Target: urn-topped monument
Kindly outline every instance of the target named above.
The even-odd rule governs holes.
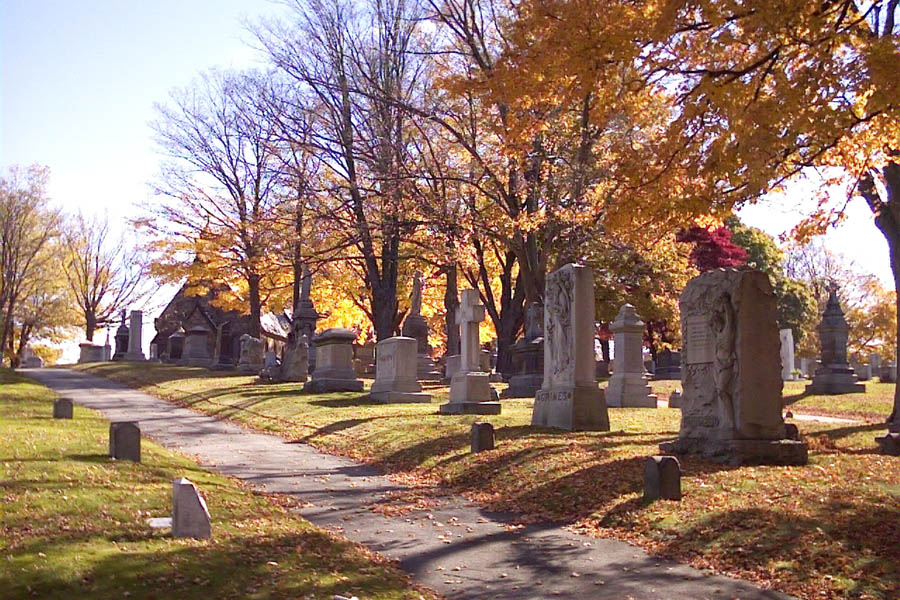
[[[782,416],[782,386],[776,302],[768,276],[757,270],[716,269],[702,274],[689,282],[679,299],[683,345],[683,385],[681,429],[677,440],[659,444],[664,452],[678,454],[698,454],[715,461],[733,464],[807,464],[807,447],[805,443],[788,439]]]
[[[836,288],[832,288],[820,323],[817,327],[820,345],[820,360],[813,376],[812,383],[805,388],[808,394],[838,394],[859,392],[864,393],[866,389],[865,384],[860,384],[854,370],[849,364],[847,358],[847,342],[849,334],[849,326],[844,316],[837,294]]]

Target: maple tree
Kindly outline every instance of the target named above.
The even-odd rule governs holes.
[[[276,193],[279,181],[277,123],[261,106],[260,97],[266,94],[267,80],[263,74],[211,71],[198,79],[191,88],[172,91],[171,106],[157,105],[159,118],[152,124],[161,150],[167,159],[163,164],[156,192],[167,199],[150,210],[160,219],[142,219],[139,224],[155,237],[150,247],[157,253],[153,273],[174,282],[186,277],[193,282],[225,281],[231,291],[218,297],[216,301],[244,310],[249,306],[251,336],[259,337],[261,313],[266,294],[277,286],[276,234],[279,217],[277,210],[284,198]]]
[[[106,327],[114,323],[119,312],[146,299],[150,292],[146,279],[147,271],[146,260],[138,246],[128,244],[123,236],[112,238],[106,219],[89,219],[80,214],[69,219],[64,228],[65,250],[63,264],[63,270],[71,296],[81,315],[87,341],[92,341],[97,328]]]
[[[745,250],[731,241],[731,230],[724,226],[709,228],[696,225],[679,231],[675,238],[678,242],[695,244],[690,254],[690,259],[700,272],[721,268],[736,267],[746,264],[748,255]]]

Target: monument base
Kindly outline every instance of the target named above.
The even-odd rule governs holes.
[[[128,362],[144,362],[147,360],[141,351],[137,353],[126,352],[122,358],[123,361]]]
[[[569,430],[582,429],[592,429],[608,431],[610,426],[604,391],[594,386],[559,386],[548,389],[541,389],[536,393],[531,425]]]
[[[534,398],[536,394],[541,387],[543,382],[543,373],[537,374],[515,375],[509,378],[509,386],[500,393],[500,398]]]
[[[305,383],[303,387],[303,392],[316,394],[320,393],[335,392],[359,392],[363,391],[364,384],[361,380],[353,379],[324,378],[315,378]]]
[[[380,403],[430,403],[431,399],[431,395],[424,392],[409,392],[387,391],[371,392],[367,398]]]
[[[819,367],[814,374],[811,384],[806,386],[806,394],[825,394],[829,395],[849,393],[865,393],[867,386],[859,383],[853,369],[845,365],[828,365]]]
[[[608,407],[634,407],[657,408],[657,396],[653,394],[651,389],[643,375],[639,374],[623,374],[615,373],[610,380],[606,392],[606,402]]]
[[[660,451],[668,454],[683,455],[697,455],[712,461],[732,465],[806,465],[808,461],[808,445],[804,442],[785,439],[779,440],[718,440],[706,438],[680,438],[659,444]]]
[[[259,364],[239,363],[235,369],[239,374],[246,375],[258,375],[265,365],[261,363]]]
[[[212,358],[186,358],[188,359],[183,359],[178,362],[179,366],[201,367],[208,368],[212,367],[214,362]]]
[[[501,403],[492,401],[482,402],[464,402],[449,402],[444,404],[439,407],[440,414],[466,414],[489,415],[496,415],[501,413]]]
[[[444,376],[442,374],[437,368],[433,360],[430,356],[423,354],[419,354],[417,357],[417,380],[431,382],[440,382]]]

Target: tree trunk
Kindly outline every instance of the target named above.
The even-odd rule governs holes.
[[[396,334],[396,330],[397,326],[396,319],[398,304],[396,296],[396,287],[392,292],[385,286],[379,285],[373,288],[372,295],[372,308],[373,324],[375,331],[376,341],[380,341],[392,337]]]
[[[446,348],[445,355],[452,355],[459,354],[460,350],[460,334],[459,327],[456,323],[456,315],[459,304],[458,281],[458,272],[456,263],[445,265],[444,270],[446,277],[446,287],[444,299],[445,317]]]
[[[248,277],[250,312],[250,329],[249,334],[253,337],[261,339],[261,311],[260,288],[260,276],[257,274],[253,274]]]
[[[93,342],[94,334],[97,328],[97,321],[95,312],[93,310],[89,310],[85,312],[85,330],[86,340],[89,342]]]

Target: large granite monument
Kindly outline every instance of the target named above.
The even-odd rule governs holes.
[[[121,322],[114,335],[115,349],[111,360],[116,361],[123,361],[128,350],[129,340],[129,328],[126,324],[126,310],[121,310]]]
[[[836,288],[832,288],[822,319],[817,328],[820,345],[820,360],[813,376],[812,383],[806,386],[806,392],[810,394],[838,394],[859,392],[864,393],[866,389],[865,385],[859,383],[854,371],[847,361],[847,343],[849,332],[849,326],[840,305]]]
[[[358,392],[363,390],[363,382],[358,379],[353,364],[353,350],[352,345],[357,337],[357,333],[351,330],[342,328],[332,328],[324,331],[315,337],[317,360],[316,370],[312,373],[310,381],[306,382],[303,388],[305,392],[316,393],[345,391]]]
[[[205,325],[201,323],[197,323],[189,328],[186,334],[182,348],[181,357],[179,364],[190,366],[210,367],[214,362],[209,350],[209,341],[210,329]]]
[[[765,273],[754,270],[716,269],[702,274],[689,282],[679,300],[684,355],[681,429],[677,440],[659,444],[665,453],[700,455],[712,460],[732,464],[807,464],[807,447],[805,443],[788,439],[782,416],[782,386],[776,302],[769,278]]]
[[[421,314],[423,283],[421,272],[416,272],[414,276],[410,304],[410,311],[404,321],[401,331],[402,336],[417,339],[417,379],[424,381],[440,381],[442,377],[432,358],[432,349],[428,341],[429,329],[426,320]]]
[[[304,268],[301,284],[301,292],[299,301],[292,314],[292,328],[296,327],[298,333],[306,337],[308,346],[308,373],[314,372],[316,365],[316,349],[314,341],[317,321],[320,317],[311,299],[311,290],[312,276],[308,268]]]
[[[525,326],[523,338],[519,340],[509,348],[516,373],[509,378],[508,387],[500,393],[500,398],[533,398],[542,385],[544,365],[542,328],[543,322],[543,306],[537,303],[532,303],[527,308],[525,318]]]
[[[648,383],[649,377],[644,371],[642,357],[644,322],[640,319],[632,305],[624,304],[610,328],[614,335],[615,354],[613,360],[613,373],[606,391],[606,401],[608,406],[619,407],[636,407],[657,408],[657,396],[653,394]]]
[[[391,337],[376,343],[376,376],[371,388],[369,396],[372,400],[385,403],[422,402],[430,402],[431,398],[430,394],[422,392],[422,388],[417,379],[416,367],[417,363],[416,358],[418,346],[417,340],[407,337]]]
[[[599,388],[595,376],[594,336],[595,332],[594,297],[594,283],[591,269],[580,265],[568,264],[547,276],[544,300],[544,377],[542,387],[536,394],[531,425],[571,430],[587,428],[609,430],[608,412],[603,391]]]
[[[501,409],[500,403],[494,400],[494,392],[490,385],[488,373],[481,370],[480,363],[479,326],[485,317],[485,307],[480,301],[478,290],[468,289],[462,292],[461,302],[457,310],[456,320],[461,332],[460,368],[452,375],[450,389],[450,401],[440,407],[441,414],[499,414]]]

